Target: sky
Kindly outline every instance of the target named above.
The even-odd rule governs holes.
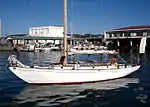
[[[123,27],[135,26],[140,25],[150,25],[150,0],[68,0],[68,33],[77,33],[84,34],[86,33],[101,34],[105,31]],[[0,0],[0,17],[2,24],[2,32],[3,36],[11,34],[28,33],[29,26],[30,27],[40,26],[44,26],[53,25],[51,26],[57,25],[61,26],[63,23],[63,0]]]

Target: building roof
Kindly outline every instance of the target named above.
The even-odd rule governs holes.
[[[53,40],[61,40],[63,38],[61,37],[49,37],[35,36],[12,36],[9,38],[16,39],[20,40],[18,39],[22,40],[20,39],[31,40],[50,40],[48,39]]]
[[[12,34],[14,35],[10,35],[5,38],[7,38],[15,40],[61,40],[64,38],[62,37],[54,37],[40,36],[31,36],[27,34]],[[76,35],[73,34],[73,37],[70,36],[70,34],[68,34],[67,39],[70,40],[76,40],[91,39],[98,39],[103,37],[103,35],[99,34],[95,35],[91,34],[91,36],[81,35],[80,34]]]
[[[48,37],[44,36],[46,37],[42,36],[28,36],[30,35],[22,36],[14,35],[12,36],[7,36],[10,38],[18,40],[24,40],[22,39],[27,40],[61,40],[64,38],[62,37]],[[68,40],[72,40],[70,39],[75,40],[80,40],[80,38],[72,38],[68,36],[68,38],[67,36]]]
[[[38,28],[44,28],[51,27],[55,27],[58,28],[56,27],[63,28],[63,26],[59,25],[48,25],[46,26],[34,26],[29,28],[29,29]]]
[[[120,30],[118,31],[122,30],[120,31],[125,30],[137,30],[146,29],[150,29],[150,26],[132,26],[130,27],[125,27],[121,28],[113,29],[113,31],[116,30]]]

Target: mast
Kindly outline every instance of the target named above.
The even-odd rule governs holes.
[[[63,65],[67,64],[67,0],[63,0],[63,46],[64,44],[63,54],[64,58]]]
[[[1,26],[1,18],[0,20],[0,39],[2,37],[2,33]]]

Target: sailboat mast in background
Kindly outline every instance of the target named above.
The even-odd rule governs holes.
[[[0,39],[2,36],[2,31],[1,28],[2,30],[1,25],[1,18],[0,20]]]
[[[64,58],[65,58],[63,62],[63,65],[67,64],[67,50],[68,52],[67,47],[67,0],[63,0],[63,29],[64,27],[63,31],[64,29],[63,34],[63,43],[64,47],[63,54]]]

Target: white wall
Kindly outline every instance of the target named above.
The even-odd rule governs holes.
[[[29,28],[29,35],[32,36],[38,36],[51,37],[63,37],[63,27],[55,26],[44,26],[40,27],[33,27]]]

